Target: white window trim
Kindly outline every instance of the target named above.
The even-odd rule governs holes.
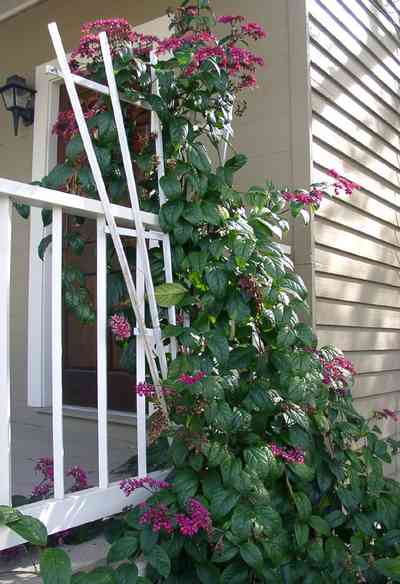
[[[42,408],[51,406],[51,288],[49,284],[51,276],[51,249],[47,254],[43,263],[38,256],[38,246],[44,234],[41,216],[41,209],[32,208],[30,218],[29,286],[28,293],[28,369],[27,374],[28,406]],[[35,102],[35,115],[33,140],[32,181],[41,180],[57,163],[57,137],[52,134],[52,128],[58,115],[61,80],[47,73],[48,66],[54,66],[58,63],[54,60],[36,67],[35,82],[36,93]],[[168,36],[169,19],[166,15],[143,24],[134,29],[141,33]]]

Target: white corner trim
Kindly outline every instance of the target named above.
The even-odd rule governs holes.
[[[6,11],[2,13],[0,13],[0,23],[5,21],[32,7],[36,5],[44,2],[46,0],[28,0],[26,1],[12,9]]]

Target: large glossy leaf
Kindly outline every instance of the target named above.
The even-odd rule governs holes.
[[[156,287],[155,292],[156,300],[159,306],[164,307],[168,307],[176,305],[180,303],[183,299],[187,293],[187,289],[183,285],[179,283],[167,283]]]
[[[396,582],[400,582],[400,556],[394,558],[384,558],[376,560],[373,565],[376,570],[381,574],[387,577]]]
[[[70,584],[72,573],[72,566],[70,558],[64,550],[56,548],[48,548],[40,555],[40,574],[44,584]]]
[[[136,536],[131,535],[127,535],[122,537],[113,543],[108,553],[107,560],[111,563],[121,561],[129,558],[136,552],[138,545],[138,540]]]
[[[19,519],[11,523],[9,527],[19,535],[30,543],[37,545],[46,545],[47,541],[47,530],[44,524],[39,520],[33,517],[28,516],[24,516]]]
[[[162,577],[166,578],[169,576],[171,569],[171,564],[170,559],[168,555],[164,549],[160,545],[155,545],[148,554],[145,555],[145,559]]]

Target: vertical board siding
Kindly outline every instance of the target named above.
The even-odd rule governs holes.
[[[321,344],[337,344],[354,363],[359,373],[354,389],[357,406],[365,414],[384,407],[400,410],[400,122],[400,58],[398,28],[399,15],[391,6],[390,14],[381,13],[372,0],[309,0],[310,66],[312,101],[312,140],[314,181],[325,180],[331,168],[361,184],[363,189],[351,196],[325,202],[315,220],[315,268],[316,324]],[[396,424],[385,424],[384,433],[393,436],[399,432]],[[399,463],[395,463],[387,472],[394,474],[400,472]]]

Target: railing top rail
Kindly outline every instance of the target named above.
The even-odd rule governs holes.
[[[4,178],[0,178],[0,197],[4,196],[8,196],[16,203],[21,203],[37,207],[61,207],[66,214],[74,214],[94,219],[100,216],[104,216],[103,208],[100,201],[85,197],[46,188],[36,185],[32,185]],[[131,226],[133,220],[132,215],[133,209],[119,205],[112,204],[112,210],[115,220],[121,225]],[[159,222],[158,215],[144,211],[138,211],[142,222],[147,226],[159,229]]]

